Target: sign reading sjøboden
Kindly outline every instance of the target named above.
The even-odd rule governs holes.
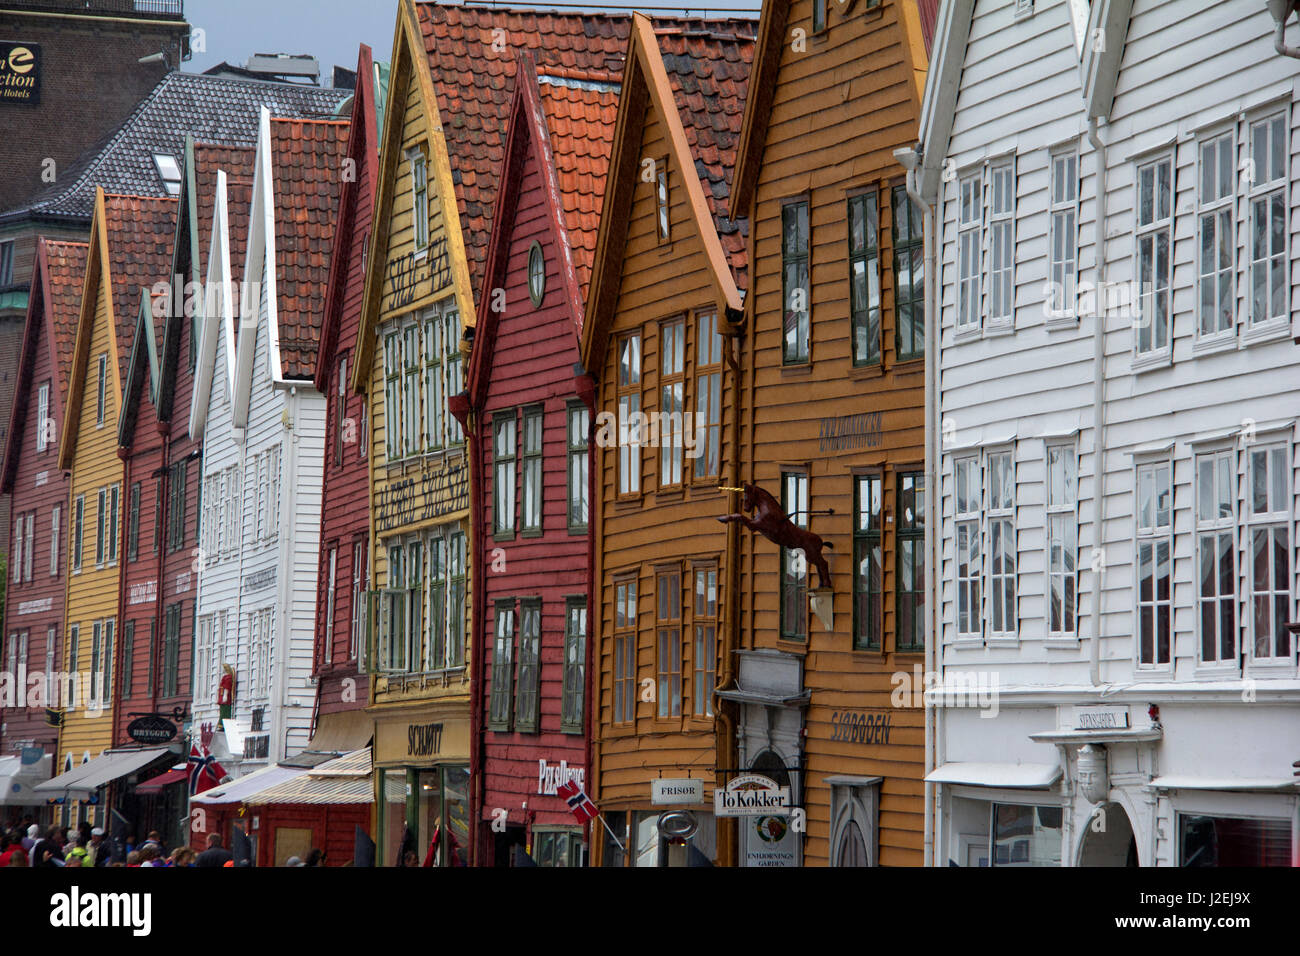
[[[0,106],[38,106],[40,101],[41,71],[41,50],[38,44],[9,41],[0,41]]]
[[[790,814],[790,787],[782,787],[770,778],[759,774],[742,774],[730,781],[725,788],[717,788],[714,793],[714,814],[720,817],[764,816],[774,814]]]

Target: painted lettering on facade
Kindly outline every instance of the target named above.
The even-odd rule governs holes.
[[[449,459],[440,471],[426,471],[420,475],[394,481],[375,493],[375,526],[377,531],[382,532],[423,521],[428,521],[468,508],[468,471],[465,458]]]
[[[868,412],[852,415],[825,417],[820,420],[819,451],[835,451],[864,448],[878,448],[882,441],[882,412]]]

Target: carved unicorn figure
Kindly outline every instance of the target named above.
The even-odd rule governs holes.
[[[828,562],[822,552],[832,546],[808,530],[795,525],[783,511],[774,497],[763,489],[746,481],[742,486],[743,493],[741,507],[742,512],[753,512],[753,517],[743,513],[733,513],[717,518],[722,523],[739,522],[751,531],[759,533],[780,547],[801,550],[807,560],[817,569],[820,589],[831,588],[831,580]]]

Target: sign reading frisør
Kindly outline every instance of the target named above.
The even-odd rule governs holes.
[[[790,810],[790,787],[781,787],[769,777],[757,774],[742,774],[730,781],[725,788],[717,788],[714,793],[714,816],[725,817],[788,815]]]

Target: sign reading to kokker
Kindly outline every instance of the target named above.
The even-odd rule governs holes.
[[[790,787],[780,787],[770,778],[756,774],[744,774],[734,778],[725,788],[716,789],[714,793],[714,816],[725,817],[762,816],[773,814],[788,814],[790,809]]]

